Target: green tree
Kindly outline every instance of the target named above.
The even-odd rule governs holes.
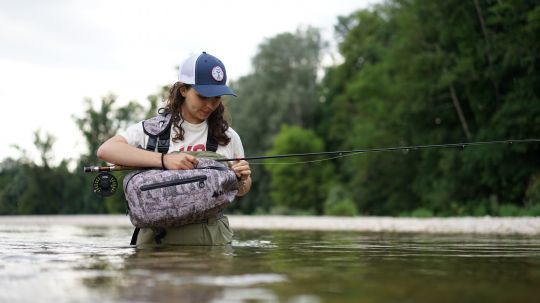
[[[266,153],[271,146],[275,136],[280,130],[281,124],[297,125],[306,128],[312,128],[316,125],[315,114],[319,101],[317,74],[320,69],[321,59],[325,45],[318,30],[314,28],[298,29],[295,33],[285,33],[279,34],[265,41],[259,45],[258,51],[252,61],[253,72],[231,84],[239,97],[227,102],[232,114],[232,126],[240,135],[247,155],[260,155]],[[251,192],[231,207],[231,211],[238,211],[249,213],[259,210],[266,211],[270,208],[271,202],[268,194],[270,179],[266,172],[254,166],[252,172],[254,181]]]
[[[84,99],[85,107],[84,115],[80,117],[76,116],[73,117],[83,136],[86,142],[87,147],[87,151],[82,157],[83,161],[94,162],[98,161],[96,154],[98,147],[109,138],[115,135],[121,129],[125,128],[132,123],[143,119],[144,111],[143,107],[135,101],[131,101],[127,105],[117,108],[114,106],[117,100],[116,96],[111,94],[102,98],[100,103],[97,109],[94,108],[92,99]]]
[[[41,162],[44,167],[49,167],[49,163],[53,158],[52,152],[52,148],[56,140],[54,136],[48,133],[46,133],[44,138],[42,138],[41,133],[38,129],[34,133],[34,145],[38,150],[40,154]]]
[[[283,206],[289,209],[296,210],[307,210],[317,214],[322,214],[324,201],[326,200],[327,193],[334,177],[332,166],[329,162],[325,161],[317,162],[318,161],[300,164],[286,164],[303,161],[312,161],[317,159],[304,157],[295,157],[280,161],[271,158],[265,162],[265,168],[269,171],[271,178],[271,192],[272,202],[277,206]],[[307,130],[297,126],[291,126],[283,125],[280,132],[275,138],[273,146],[269,153],[272,154],[281,154],[315,152],[324,151],[324,142],[311,130]]]
[[[8,159],[4,160],[0,166],[0,214],[45,214],[76,213],[80,211],[77,204],[80,194],[80,187],[73,191],[77,179],[73,172],[68,171],[68,161],[64,160],[57,166],[50,165],[52,148],[54,143],[53,137],[49,134],[42,136],[36,130],[34,143],[40,152],[41,164],[34,164],[26,156],[26,152],[21,149],[22,155],[18,160]]]
[[[23,160],[18,161],[11,158],[6,158],[0,164],[0,215],[9,215],[18,214],[18,203],[21,195],[27,186],[28,182],[28,168],[27,170],[28,163],[23,162]]]

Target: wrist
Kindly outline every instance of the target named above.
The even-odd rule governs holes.
[[[238,179],[238,190],[240,195],[243,195],[248,192],[251,186],[251,181],[249,176],[244,179]]]

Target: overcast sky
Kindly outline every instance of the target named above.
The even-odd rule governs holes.
[[[131,100],[137,100],[146,105],[146,96],[156,92],[160,86],[176,82],[177,76],[174,68],[188,55],[205,50],[221,59],[226,65],[229,79],[236,79],[250,72],[250,64],[259,44],[266,39],[283,32],[293,32],[300,26],[312,25],[321,29],[324,37],[330,40],[333,36],[333,27],[339,15],[347,15],[358,9],[367,7],[376,0],[301,1],[297,0],[245,1],[236,0],[222,1],[178,1],[50,0],[44,1],[34,0],[14,1],[0,0],[0,109],[2,113],[0,124],[2,131],[0,154],[0,161],[9,156],[18,156],[18,152],[9,145],[16,144],[28,150],[31,157],[38,157],[33,145],[33,131],[40,128],[58,138],[54,147],[55,160],[78,157],[85,145],[71,116],[83,114],[83,99],[88,96],[97,102],[102,96],[113,93],[119,97],[119,105]]]

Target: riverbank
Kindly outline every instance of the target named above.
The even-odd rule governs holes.
[[[540,235],[540,217],[464,217],[442,218],[405,218],[383,217],[347,217],[283,216],[249,216],[229,215],[229,220],[233,229],[257,229],[290,230],[350,231],[367,232],[400,232],[423,233],[459,233],[482,234],[506,234]],[[13,224],[26,225],[68,225],[91,226],[131,226],[129,218],[123,215],[46,215],[44,216],[0,216],[0,225],[9,225]]]

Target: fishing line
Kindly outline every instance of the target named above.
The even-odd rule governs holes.
[[[356,155],[364,153],[386,152],[391,151],[404,151],[408,152],[412,150],[435,148],[459,148],[463,149],[469,146],[504,144],[525,143],[540,142],[540,139],[519,139],[515,140],[506,140],[488,141],[466,142],[458,143],[436,144],[428,145],[406,146],[381,148],[377,148],[358,150],[327,152],[321,152],[305,153],[269,156],[248,157],[237,159],[220,159],[216,161],[250,160],[255,159],[267,159],[309,156],[335,154],[339,154],[336,156],[320,159],[304,161],[290,162],[271,162],[267,163],[263,162],[250,162],[250,165],[287,165],[304,164],[327,161],[333,159]]]
[[[339,155],[337,156],[320,159],[306,161],[292,162],[267,162],[269,163],[263,162],[249,162],[250,165],[287,165],[304,164],[320,162],[326,161],[334,159],[352,156],[354,156],[362,153],[360,152],[356,152],[358,153],[352,153]]]

